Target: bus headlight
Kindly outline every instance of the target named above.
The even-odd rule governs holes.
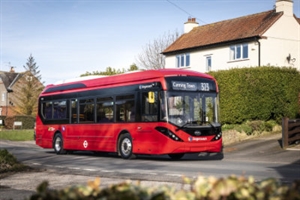
[[[220,132],[217,134],[216,135],[212,140],[212,141],[216,141],[220,139],[222,136],[222,132]]]
[[[166,136],[175,141],[181,142],[184,141],[180,138],[174,133],[170,130],[164,127],[156,127],[155,129]]]

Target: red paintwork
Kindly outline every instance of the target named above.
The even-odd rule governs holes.
[[[189,135],[180,130],[176,131],[176,127],[170,124],[162,122],[131,123],[83,124],[77,124],[43,125],[38,115],[36,121],[36,144],[44,148],[53,148],[54,133],[59,132],[63,135],[64,149],[69,150],[87,150],[94,151],[117,152],[117,144],[120,133],[125,130],[131,134],[133,141],[133,153],[140,154],[158,154],[181,153],[204,152],[220,152],[222,147],[222,139],[212,142],[213,136],[207,137],[194,137],[196,141],[189,141]],[[166,84],[163,77],[170,76],[196,76],[210,79],[215,81],[215,79],[209,75],[197,72],[177,69],[164,69],[160,70],[151,70],[98,78],[89,80],[77,81],[86,85],[86,90],[98,88],[103,88],[136,84],[158,81],[162,84],[162,88],[166,91]],[[157,126],[165,127],[171,130],[185,142],[176,142],[154,129]],[[39,96],[45,96],[70,92],[81,91],[84,89],[71,90],[49,93],[43,93]],[[44,91],[48,88],[58,86],[53,84],[47,86]],[[71,83],[58,84],[61,85],[67,85]]]

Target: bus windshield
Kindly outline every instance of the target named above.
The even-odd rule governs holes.
[[[180,127],[184,126],[188,124],[193,125],[197,125],[201,126],[208,125],[213,125],[211,126],[219,125],[219,102],[218,93],[187,92],[166,92],[162,95],[161,107],[162,111],[161,112],[161,120],[167,121],[175,125]],[[167,102],[166,104],[163,102]]]

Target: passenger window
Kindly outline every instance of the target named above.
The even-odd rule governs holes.
[[[43,102],[42,105],[42,114],[44,119],[52,119],[52,102]]]
[[[158,92],[146,92],[142,93],[142,121],[157,121],[158,117]]]
[[[43,102],[41,107],[42,108],[42,112],[41,112],[44,119],[67,119],[67,107],[66,100],[60,100],[62,101],[57,101],[51,102],[53,101]]]
[[[78,106],[77,102],[78,103],[77,99],[72,99],[71,102],[71,117],[72,115],[71,123],[78,123],[77,116],[78,118],[77,114],[78,116],[77,110]]]
[[[104,98],[97,98],[97,122],[100,123],[106,123],[113,122],[113,107],[114,103],[113,102],[113,98],[111,97],[106,97]]]
[[[135,105],[134,96],[133,94],[131,95],[116,96],[116,121],[119,122],[131,122],[135,121]]]
[[[67,117],[66,101],[67,100],[64,100],[60,101],[54,101],[53,104],[54,111],[53,112],[53,119],[66,119]]]
[[[79,100],[79,123],[93,123],[95,122],[94,118],[95,114],[94,109],[95,105],[94,103],[94,99],[90,98],[91,99],[83,99]]]

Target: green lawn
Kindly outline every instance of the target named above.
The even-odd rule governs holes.
[[[32,129],[27,129],[25,130],[1,130],[0,133],[0,140],[20,141],[29,141],[34,140],[34,130]]]

